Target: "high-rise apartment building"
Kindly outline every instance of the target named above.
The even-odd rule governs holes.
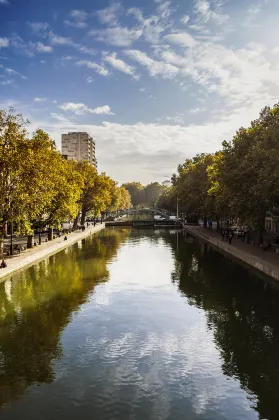
[[[90,163],[97,168],[97,162],[95,154],[95,142],[93,138],[89,136],[89,134],[85,132],[70,132],[67,134],[62,134],[62,154],[65,159],[78,161],[82,160],[86,160]]]

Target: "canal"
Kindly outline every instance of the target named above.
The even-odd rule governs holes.
[[[279,420],[278,394],[279,384],[279,296],[277,291],[264,288],[262,282],[244,268],[234,263],[182,232],[167,231],[116,229],[110,228],[78,243],[0,284],[0,418],[4,420],[24,418],[30,420],[74,419],[89,420],[250,420],[258,419]]]

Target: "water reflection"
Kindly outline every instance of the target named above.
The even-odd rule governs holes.
[[[4,406],[2,412],[5,419],[16,419],[24,413],[27,419],[43,418],[47,420],[58,418],[112,420],[132,419],[137,420],[235,420],[278,419],[277,392],[279,363],[277,357],[279,347],[278,318],[279,299],[277,291],[265,291],[259,281],[242,268],[181,232],[168,231],[109,229],[56,255],[0,285],[0,404]]]
[[[60,335],[66,325],[70,322],[72,315],[86,300],[89,294],[92,293],[96,284],[107,281],[108,277],[107,263],[115,256],[120,245],[129,235],[129,230],[115,230],[111,232],[103,231],[99,234],[83,241],[28,269],[13,278],[0,285],[0,406],[23,393],[28,386],[35,383],[48,383],[54,380],[55,376],[52,365],[52,361],[62,355],[63,350],[60,344]]]
[[[279,360],[277,356],[279,352],[279,295],[277,290],[265,290],[262,281],[241,267],[205,245],[201,245],[196,241],[190,245],[193,239],[184,235],[179,236],[179,247],[177,247],[176,238],[172,236],[168,237],[176,256],[176,269],[173,275],[173,279],[178,282],[180,290],[188,298],[188,304],[197,306],[205,311],[208,325],[213,332],[215,341],[221,353],[222,359],[222,367],[224,374],[239,380],[242,386],[250,395],[254,394],[253,404],[262,419],[275,420],[279,418],[278,399],[277,391],[279,386]]]

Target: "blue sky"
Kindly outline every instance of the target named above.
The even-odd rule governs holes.
[[[279,101],[279,0],[125,0],[121,1],[89,0],[48,1],[38,0],[0,0],[0,108],[13,106],[31,121],[30,131],[40,127],[50,133],[60,148],[60,134],[69,131],[87,131],[96,138],[96,148],[100,171],[105,171],[118,181],[139,180],[144,183],[164,180],[174,172],[178,164],[197,153],[217,151],[224,139],[229,140],[240,126],[247,126],[252,119],[256,118],[261,108]]]

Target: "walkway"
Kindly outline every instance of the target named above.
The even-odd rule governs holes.
[[[91,225],[83,232],[77,231],[67,235],[68,240],[64,242],[64,236],[60,237],[36,247],[24,251],[19,254],[11,256],[6,258],[7,268],[0,269],[0,282],[4,280],[9,276],[17,271],[32,265],[45,258],[62,250],[84,238],[103,229],[106,226],[103,224],[99,224],[95,226]]]
[[[278,281],[279,281],[279,253],[268,251],[264,251],[257,246],[244,242],[239,238],[238,240],[234,237],[231,245],[224,241],[222,239],[221,235],[215,231],[208,228],[204,228],[199,226],[185,226],[185,230],[192,235],[205,240],[219,249],[237,258],[247,264]]]

